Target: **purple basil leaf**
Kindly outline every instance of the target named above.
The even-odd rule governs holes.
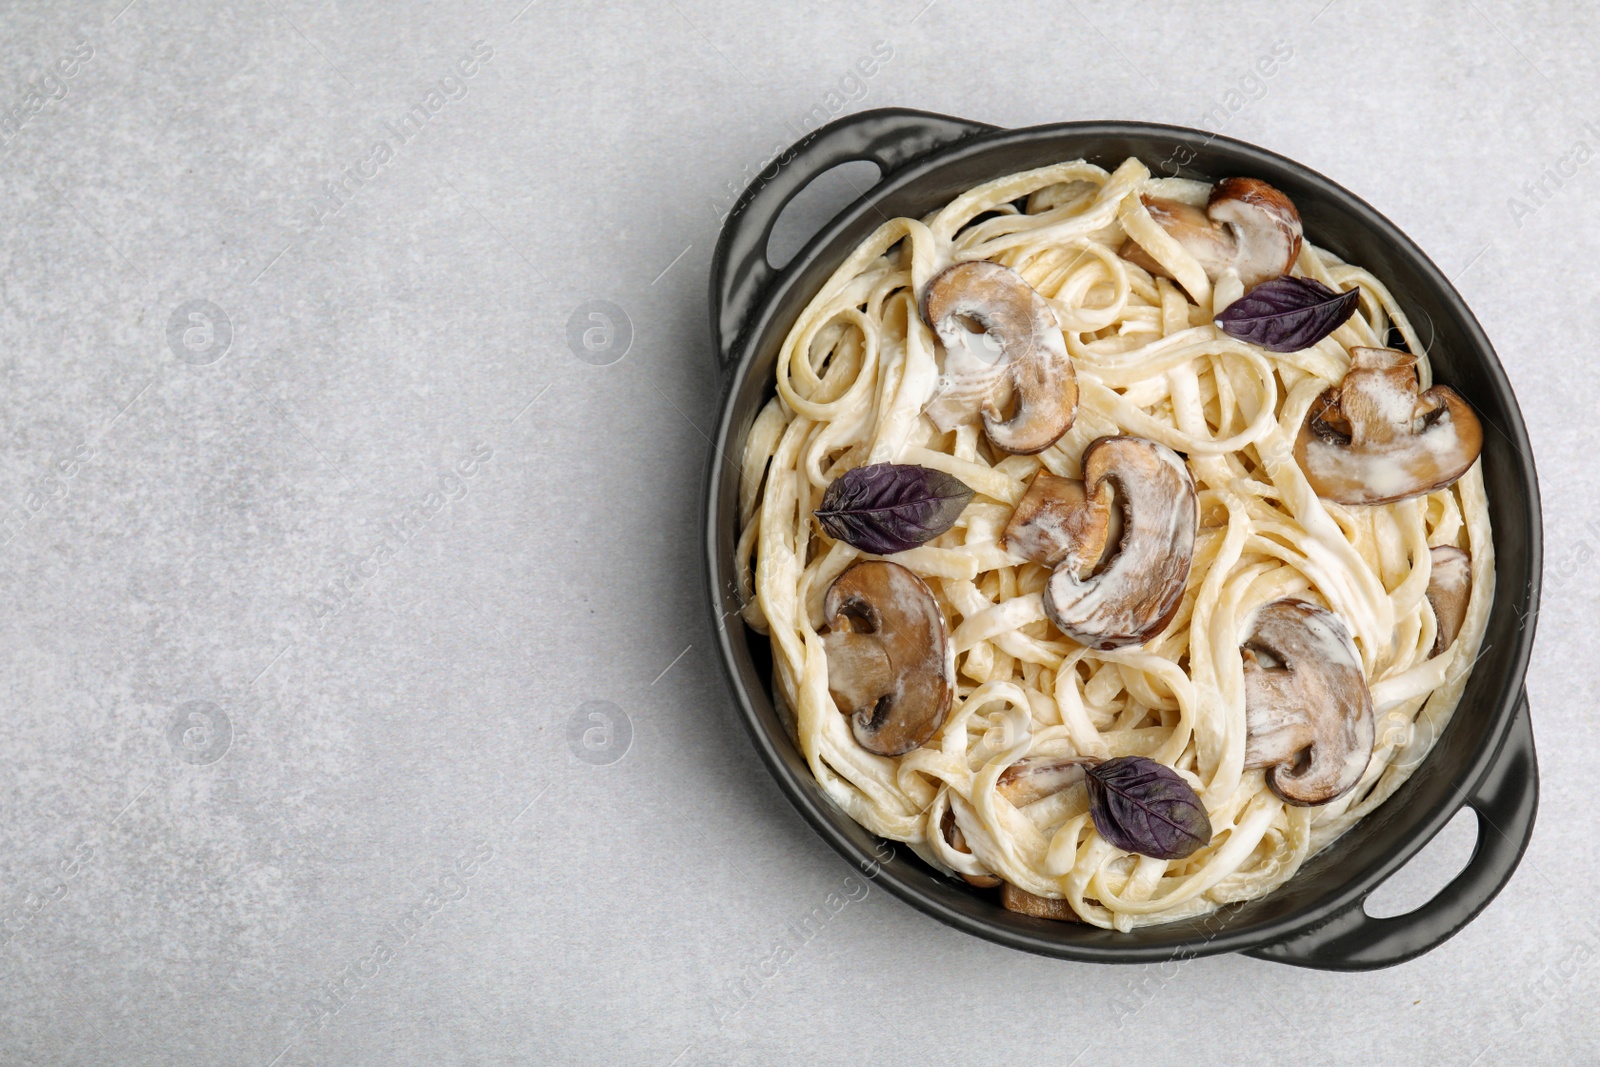
[[[1284,276],[1259,284],[1215,316],[1215,323],[1228,335],[1260,346],[1274,352],[1291,352],[1311,347],[1330,334],[1350,317],[1359,302],[1359,289],[1337,292],[1312,279]]]
[[[1162,859],[1181,859],[1209,843],[1213,832],[1204,806],[1188,783],[1173,770],[1156,761],[1142,756],[1124,756],[1086,767],[1091,816],[1098,831],[1110,843],[1123,850]]]
[[[918,466],[883,463],[851,469],[830,483],[815,514],[826,533],[868,553],[889,554],[910,549],[933,539],[952,526],[974,494],[974,490],[947,473]]]

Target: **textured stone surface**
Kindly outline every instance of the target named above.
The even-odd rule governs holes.
[[[39,0],[0,6],[0,107],[27,119],[0,131],[0,503],[3,507],[0,764],[0,1062],[8,1064],[860,1063],[1035,1062],[1572,1064],[1599,1059],[1600,929],[1592,924],[1597,832],[1585,793],[1600,755],[1593,728],[1600,514],[1590,266],[1600,253],[1596,166],[1561,162],[1580,137],[1600,146],[1593,11],[1495,1],[1429,6],[1344,0],[1252,5],[864,3],[803,4],[469,0],[450,4]],[[1327,975],[1229,957],[1164,969],[1095,968],[1030,958],[952,932],[858,881],[786,806],[738,728],[714,661],[698,588],[697,495],[718,386],[707,351],[705,276],[720,217],[739,187],[814,111],[910,105],[1010,125],[1093,117],[1142,118],[1215,128],[1294,156],[1369,198],[1453,275],[1499,348],[1532,428],[1543,478],[1551,575],[1530,682],[1545,785],[1539,830],[1519,875],[1480,920],[1429,957],[1374,975]],[[847,903],[731,1013],[727,984],[758,972],[792,922],[834,893]],[[632,330],[627,353],[573,354],[568,319],[599,299],[620,307]],[[1472,838],[1464,823],[1400,877],[1411,904],[1446,878]],[[1524,212],[1507,202],[1549,165],[1570,172]],[[1255,61],[1280,44],[1294,54],[1269,80],[1251,81]],[[325,191],[348,168],[371,177],[341,204]],[[869,80],[847,80],[879,41],[894,51]],[[30,110],[30,83],[57,97]]]

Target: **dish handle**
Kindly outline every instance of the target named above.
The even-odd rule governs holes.
[[[711,267],[712,336],[720,366],[726,366],[744,323],[778,273],[765,255],[772,227],[786,205],[816,177],[840,164],[855,161],[873,161],[880,169],[879,182],[906,164],[937,149],[996,127],[916,110],[884,108],[859,112],[820,128],[776,156],[738,198],[723,226]]]
[[[1279,942],[1248,951],[1251,956],[1308,968],[1348,971],[1369,970],[1402,963],[1437,947],[1474,919],[1508,882],[1531,838],[1538,798],[1538,774],[1528,701],[1524,689],[1511,730],[1493,764],[1464,800],[1478,815],[1478,838],[1472,856],[1463,870],[1429,902],[1411,912],[1390,918],[1374,918],[1364,913],[1365,896],[1323,924]]]

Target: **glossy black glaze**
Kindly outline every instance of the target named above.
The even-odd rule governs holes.
[[[1537,482],[1524,423],[1497,356],[1467,306],[1433,263],[1383,216],[1335,183],[1285,158],[1239,141],[1183,128],[1124,122],[1069,123],[1009,131],[922,112],[885,109],[845,118],[798,143],[743,195],[727,219],[712,267],[712,335],[726,371],[726,390],[708,472],[705,541],[709,588],[724,666],[756,749],[798,811],[829,844],[894,895],[943,922],[992,941],[1039,954],[1085,961],[1137,963],[1234,951],[1321,969],[1360,970],[1393,965],[1431,950],[1473,920],[1511,876],[1532,832],[1539,787],[1531,726],[1522,686],[1537,614],[1542,548]],[[888,217],[920,217],[968,188],[1009,173],[1080,157],[1110,168],[1131,154],[1160,174],[1213,179],[1237,174],[1262,178],[1286,192],[1302,212],[1307,238],[1380,277],[1418,325],[1438,378],[1464,395],[1485,422],[1484,476],[1494,506],[1497,588],[1484,648],[1455,715],[1429,757],[1400,791],[1271,895],[1209,916],[1122,933],[1025,917],[1002,909],[994,897],[932,871],[908,850],[878,840],[833,806],[823,794],[773,708],[767,639],[739,625],[732,572],[737,516],[737,464],[749,426],[769,395],[778,345],[810,297],[849,252]],[[1479,814],[1478,844],[1466,868],[1430,902],[1404,916],[1373,920],[1361,908],[1368,895],[1430,840],[1465,803]],[[865,159],[878,163],[883,179],[832,222],[781,272],[770,268],[764,253],[772,224],[788,200],[818,174],[842,162]]]

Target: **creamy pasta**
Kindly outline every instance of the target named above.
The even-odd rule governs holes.
[[[753,424],[743,458],[737,548],[746,623],[771,637],[776,692],[814,776],[835,804],[875,834],[907,844],[935,868],[975,878],[994,876],[1039,897],[1065,900],[1079,920],[1119,930],[1193,916],[1268,893],[1397,790],[1452,715],[1481,642],[1494,589],[1493,543],[1479,462],[1450,487],[1384,505],[1346,506],[1319,499],[1294,456],[1294,440],[1319,394],[1345,377],[1355,346],[1383,347],[1396,330],[1416,359],[1421,388],[1432,385],[1426,350],[1382,281],[1305,241],[1291,273],[1361,295],[1355,314],[1312,348],[1279,354],[1224,334],[1212,317],[1244,292],[1236,276],[1215,279],[1153,219],[1142,194],[1203,206],[1209,184],[1155,177],[1135,158],[1111,171],[1077,160],[1016,174],[973,188],[926,218],[885,222],[839,267],[800,315],[777,356],[776,393]],[[954,703],[930,741],[900,756],[879,756],[860,746],[829,692],[823,601],[831,583],[864,553],[823,533],[811,516],[829,483],[850,468],[892,461],[951,473],[977,493],[954,526],[928,543],[891,556],[926,582],[947,620],[956,669]],[[1074,478],[1091,440],[1133,434],[1181,453],[1198,495],[1198,535],[1180,606],[1163,631],[1145,643],[1098,651],[1072,641],[1049,622],[1041,602],[1050,570],[1009,550],[1001,534],[1036,472]],[[920,316],[918,300],[932,276],[955,262],[986,260],[1013,269],[1050,303],[1076,371],[1080,407],[1067,434],[1034,456],[994,449],[976,420],[942,433],[924,412],[937,393],[946,354]],[[1320,807],[1285,803],[1246,762],[1244,643],[1254,611],[1289,595],[1328,608],[1349,628],[1371,696],[1377,740],[1358,786]],[[1097,832],[1083,787],[1063,789],[1018,807],[995,788],[1003,771],[1025,758],[1146,756],[1176,770],[1202,800],[1214,830],[1209,844],[1176,861],[1122,852]],[[1470,597],[1457,639],[1435,655],[1436,620],[1427,596],[1433,546],[1459,547],[1470,557]],[[1118,255],[1129,237],[1168,267],[1169,281]]]

